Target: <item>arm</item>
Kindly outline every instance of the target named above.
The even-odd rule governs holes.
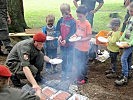
[[[11,24],[11,19],[8,12],[7,13],[7,20],[8,24]]]
[[[104,3],[99,3],[99,5],[93,10],[89,12],[94,13],[95,13],[102,7]]]
[[[50,58],[49,57],[45,55],[44,58],[45,61],[48,62],[49,62]]]
[[[37,91],[39,91],[41,89],[39,85],[38,85],[31,72],[31,71],[28,66],[24,66],[26,67],[23,67],[23,71],[27,79],[32,85],[33,88]]]
[[[91,39],[92,35],[90,34],[86,37],[81,39],[80,41],[87,41]]]
[[[78,7],[78,3],[76,2],[79,0],[73,0],[73,2],[76,8]]]

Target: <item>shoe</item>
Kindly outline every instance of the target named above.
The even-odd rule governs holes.
[[[124,76],[122,76],[121,79],[116,80],[115,83],[116,86],[121,86],[129,84],[128,83],[128,78]]]
[[[20,80],[20,79],[17,78],[17,76],[13,75],[11,76],[11,80],[14,86],[16,87],[20,87],[20,89],[23,85]]]
[[[105,75],[115,72],[111,69],[110,69],[105,71]]]
[[[114,72],[112,73],[106,74],[106,77],[110,79],[113,78],[117,78],[118,77],[116,73]]]
[[[132,77],[132,71],[129,71],[128,78],[129,79],[133,78]]]

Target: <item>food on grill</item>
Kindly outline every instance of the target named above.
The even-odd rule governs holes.
[[[56,90],[52,88],[48,87],[46,87],[42,89],[42,94],[48,97],[49,97],[56,93]]]
[[[59,91],[54,95],[53,96],[51,99],[54,100],[66,100],[72,95],[68,93],[63,91]]]

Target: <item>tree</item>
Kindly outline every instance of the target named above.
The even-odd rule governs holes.
[[[11,18],[11,22],[12,21],[10,26],[9,24],[9,31],[12,32],[24,32],[27,27],[28,29],[28,27],[25,21],[24,16],[24,15],[23,0],[8,0],[8,11]]]

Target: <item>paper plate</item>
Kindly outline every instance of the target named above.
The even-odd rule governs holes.
[[[121,46],[119,47],[124,46],[122,45],[128,42],[116,42],[116,45]]]
[[[98,37],[98,40],[101,42],[106,42],[104,43],[108,42],[108,39],[103,37]]]
[[[46,40],[54,40],[54,37],[50,36],[46,36]]]
[[[73,37],[75,38],[70,38],[69,41],[71,42],[75,42],[81,40],[81,37]]]
[[[55,59],[50,59],[49,63],[50,62],[52,64],[58,64],[62,63],[63,60],[62,59],[54,58]]]

